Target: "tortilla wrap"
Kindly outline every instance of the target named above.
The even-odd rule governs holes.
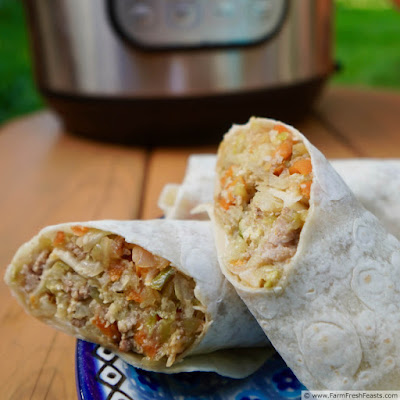
[[[331,164],[364,207],[375,215],[390,233],[400,239],[400,159],[379,159],[359,158],[357,159],[338,159],[330,160]],[[159,198],[158,205],[163,211],[166,218],[186,220],[190,219],[205,220],[209,218],[207,212],[193,213],[196,208],[203,204],[212,203],[215,184],[215,177],[216,155],[208,154],[197,154],[189,157],[186,172],[182,184],[166,184]]]
[[[398,334],[400,319],[400,243],[394,236],[388,233],[376,217],[363,207],[323,155],[299,132],[291,126],[272,120],[253,118],[245,126],[234,126],[225,136],[218,153],[214,214],[215,237],[221,269],[253,314],[275,348],[303,384],[311,390],[400,390],[400,338]],[[246,245],[239,249],[242,238]]]
[[[212,371],[234,378],[246,377],[260,367],[272,351],[263,332],[232,287],[219,271],[211,226],[208,222],[155,220],[151,221],[110,221],[59,224],[45,228],[31,240],[20,247],[7,270],[5,280],[13,293],[27,312],[45,323],[73,336],[100,344],[111,349],[127,362],[142,369],[168,373],[196,371]]]
[[[388,232],[400,239],[400,160],[394,159],[350,159],[346,160],[333,160],[332,165],[365,208],[376,216],[388,231]]]
[[[209,220],[208,213],[204,212],[193,214],[191,212],[196,206],[203,203],[212,202],[215,177],[215,170],[216,156],[211,154],[193,155],[188,158],[187,166],[184,178],[181,185],[175,184],[166,184],[159,197],[158,205],[163,211],[164,215],[167,219],[184,220],[188,220],[192,219],[199,220]]]

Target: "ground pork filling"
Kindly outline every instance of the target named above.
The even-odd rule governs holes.
[[[284,126],[253,118],[248,125],[238,129],[226,136],[220,147],[217,168],[219,180],[219,189],[216,195],[215,208],[217,221],[222,224],[228,236],[228,255],[227,264],[230,272],[237,276],[238,280],[252,287],[272,288],[277,286],[284,274],[285,267],[296,251],[301,231],[307,217],[309,207],[310,191],[313,177],[311,160],[306,148],[300,137],[296,137]]]
[[[123,352],[133,352],[144,356],[144,362],[162,361],[168,366],[172,365],[177,357],[187,349],[203,331],[205,324],[205,309],[194,295],[195,281],[179,272],[165,259],[155,256],[138,246],[127,243],[122,237],[105,232],[75,225],[69,233],[58,231],[54,237],[41,239],[40,248],[31,261],[20,268],[16,278],[29,298],[31,307],[45,317],[58,319],[63,322],[69,322],[91,337],[102,337],[104,343]]]

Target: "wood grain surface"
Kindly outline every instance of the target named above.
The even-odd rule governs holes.
[[[164,184],[182,181],[188,154],[215,152],[216,146],[197,148],[157,148],[149,150],[96,143],[66,134],[55,116],[47,110],[11,122],[0,127],[0,263],[2,276],[17,247],[31,237],[43,226],[60,222],[110,218],[123,219],[160,217],[161,212],[157,207],[157,198]],[[0,356],[0,392],[3,399],[56,399],[71,400],[77,398],[74,373],[75,340],[46,326],[25,314],[12,297],[1,278],[0,283],[0,323],[1,329]],[[400,93],[340,88],[329,88],[311,115],[297,127],[330,158],[363,157],[400,157]]]

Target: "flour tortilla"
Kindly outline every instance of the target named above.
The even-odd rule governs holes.
[[[193,278],[196,282],[195,295],[206,308],[207,322],[204,332],[187,351],[183,353],[180,361],[167,368],[164,363],[143,363],[141,355],[132,353],[117,353],[127,362],[137,367],[158,372],[171,373],[197,371],[211,371],[234,378],[241,378],[249,375],[259,368],[268,356],[273,352],[265,335],[232,287],[223,276],[219,269],[210,223],[197,221],[178,221],[155,220],[151,221],[99,221],[71,223],[47,227],[31,240],[20,247],[7,270],[5,278],[13,293],[27,312],[52,326],[70,335],[111,347],[107,344],[102,342],[101,337],[87,336],[78,328],[63,320],[53,318],[43,318],[31,305],[29,297],[15,279],[16,273],[25,263],[29,263],[32,255],[39,246],[39,240],[46,237],[53,240],[58,231],[71,232],[71,226],[79,225],[121,235],[127,242],[139,245],[153,254],[160,256],[170,261],[173,266],[183,273]],[[84,267],[77,268],[71,265],[78,273],[85,272]],[[111,349],[118,352],[118,347]]]
[[[193,213],[191,212],[197,205],[212,201],[215,176],[215,168],[216,156],[212,154],[193,155],[189,157],[186,171],[184,179],[181,185],[175,184],[167,184],[163,189],[158,201],[158,206],[163,210],[164,215],[167,219],[184,220],[209,220],[207,212]]]
[[[363,207],[323,155],[302,135],[292,127],[285,125],[295,136],[302,138],[311,157],[314,175],[308,216],[301,233],[297,251],[288,263],[286,272],[279,286],[270,289],[252,288],[241,283],[227,268],[227,237],[221,225],[214,221],[217,248],[222,270],[255,317],[273,345],[303,384],[311,390],[393,390],[400,389],[400,337],[398,333],[400,326],[400,243],[394,236],[388,233],[376,217]],[[278,121],[264,120],[268,125],[275,125]],[[244,127],[233,126],[231,132]]]
[[[396,159],[363,159],[333,160],[332,165],[365,208],[376,216],[388,231],[399,239],[400,237],[400,160]]]
[[[379,159],[357,158],[355,159],[339,159],[331,160],[331,164],[364,207],[375,215],[390,233],[400,239],[400,159]],[[215,183],[215,175],[216,155],[210,155],[197,154],[191,156],[188,162],[184,180],[181,184],[166,184],[159,199],[159,205],[168,219],[194,219],[203,220],[208,219],[208,214],[204,212],[198,214],[193,212],[199,205],[212,203]]]

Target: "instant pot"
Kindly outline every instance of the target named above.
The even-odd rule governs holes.
[[[317,97],[324,83],[333,71],[332,48],[332,0],[24,0],[31,35],[37,85],[46,101],[61,115],[67,130],[90,138],[146,145],[202,143],[218,142],[231,124],[245,122],[251,115],[266,116],[291,121],[304,115]]]

